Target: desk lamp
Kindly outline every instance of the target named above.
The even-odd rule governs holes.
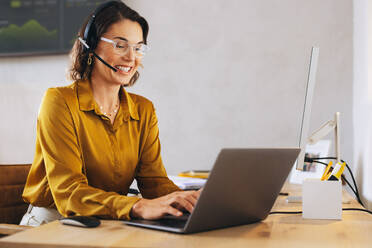
[[[339,163],[341,163],[340,141],[340,113],[336,111],[334,118],[334,120],[330,120],[324,124],[317,130],[308,138],[308,143],[310,144],[314,144],[316,143],[325,136],[329,134],[332,130],[334,130],[335,140],[335,151],[338,164]]]

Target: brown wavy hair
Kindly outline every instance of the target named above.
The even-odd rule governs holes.
[[[106,32],[111,25],[120,21],[127,19],[139,23],[142,29],[144,43],[147,44],[147,39],[149,28],[147,21],[135,11],[122,2],[118,1],[113,3],[96,14],[95,20],[91,27],[96,29],[96,35],[93,44],[88,44],[93,50],[95,49],[101,36]],[[96,60],[94,59],[91,65],[87,64],[90,51],[83,49],[82,45],[77,38],[70,53],[71,63],[68,78],[74,81],[84,79],[91,79],[91,74]],[[84,37],[84,32],[87,24],[94,13],[94,10],[86,19],[79,31],[78,36],[82,38]],[[139,73],[137,70],[127,86],[133,86],[139,77]]]

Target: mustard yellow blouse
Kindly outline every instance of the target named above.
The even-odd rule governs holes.
[[[100,110],[94,99],[89,81],[78,81],[69,86],[48,89],[43,99],[38,118],[36,148],[35,158],[28,176],[23,195],[23,199],[34,206],[56,208],[63,216],[78,215],[95,215],[117,219],[130,219],[129,213],[132,207],[140,198],[127,196],[129,187],[135,178],[143,198],[155,198],[179,190],[167,177],[160,154],[159,134],[156,114],[152,103],[144,97],[129,93],[122,89],[120,95],[120,107],[113,125],[110,121]]]

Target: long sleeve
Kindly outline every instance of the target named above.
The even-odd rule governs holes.
[[[61,214],[65,216],[74,215],[94,215],[110,217],[116,219],[130,219],[129,214],[132,207],[140,198],[134,197],[129,197],[113,192],[107,192],[101,189],[90,186],[87,177],[80,144],[77,135],[74,121],[64,98],[57,89],[49,89],[44,97],[40,110],[38,118],[37,133],[37,147],[36,155],[40,152],[39,156],[35,156],[35,160],[43,160],[46,178],[52,196],[56,207]],[[33,203],[37,205],[37,198],[42,198],[35,191],[40,188],[41,183],[44,179],[40,168],[36,167],[31,169],[23,196],[26,201]]]
[[[155,110],[152,104],[152,109],[150,117],[146,127],[147,133],[146,137],[143,143],[142,152],[140,158],[139,164],[137,168],[136,179],[140,190],[143,197],[148,198],[154,198],[168,194],[180,190],[172,181],[168,179],[160,154],[161,150],[159,135],[158,122]]]

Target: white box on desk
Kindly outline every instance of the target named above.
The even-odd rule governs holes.
[[[342,220],[342,188],[341,181],[322,181],[319,179],[304,179],[302,189],[303,214],[303,218],[308,219],[329,219]]]

